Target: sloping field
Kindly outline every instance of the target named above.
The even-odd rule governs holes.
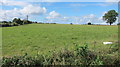
[[[72,49],[73,48],[75,44],[84,45],[84,43],[88,43],[88,44],[91,49],[96,48],[95,50],[98,51],[104,50],[103,51],[107,50],[108,46],[109,45],[105,45],[101,43],[107,41],[113,41],[111,42],[116,43],[118,39],[118,26],[106,26],[88,25],[78,25],[60,24],[31,24],[29,25],[25,25],[13,27],[3,27],[2,30],[3,37],[2,40],[3,40],[2,42],[3,56],[7,56],[22,55],[25,53],[27,53],[32,56],[38,54],[36,53],[43,54],[49,54],[55,50],[55,51],[63,49],[65,47]]]

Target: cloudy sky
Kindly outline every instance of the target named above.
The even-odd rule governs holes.
[[[7,20],[7,21],[11,20],[16,17],[17,18],[26,19],[26,15],[30,16],[29,17],[29,20],[34,21],[43,22],[54,23],[52,22],[63,24],[67,24],[71,23],[78,24],[85,24],[89,22],[96,24],[106,24],[105,21],[102,20],[102,16],[108,11],[111,10],[115,9],[114,10],[118,11],[118,0],[101,0],[97,1],[93,0],[89,1],[90,0],[84,0],[84,3],[83,0],[73,0],[75,1],[71,0],[35,0],[37,1],[29,0],[30,1],[26,0],[3,0],[1,1],[0,2],[0,8],[1,6],[0,10],[1,14],[0,12],[0,21]]]

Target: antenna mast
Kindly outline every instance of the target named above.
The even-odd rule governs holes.
[[[28,22],[28,16],[29,18],[28,14],[26,19]]]

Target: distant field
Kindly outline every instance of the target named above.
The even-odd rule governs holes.
[[[49,54],[54,50],[60,50],[65,47],[69,47],[67,48],[72,49],[76,43],[77,44],[82,45],[87,42],[88,43],[90,48],[92,49],[94,45],[95,44],[96,46],[96,51],[106,50],[108,45],[103,45],[102,42],[108,41],[112,41],[113,43],[117,42],[118,38],[118,26],[104,26],[86,25],[78,25],[60,24],[29,24],[31,25],[26,25],[11,27],[3,27],[2,30],[3,38],[2,46],[3,52],[3,56],[7,56],[22,55],[25,53],[27,53],[32,56],[38,54],[36,53],[45,54]],[[93,42],[96,42],[96,45],[95,43]]]

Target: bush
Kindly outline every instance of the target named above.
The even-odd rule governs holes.
[[[12,25],[9,23],[2,23],[2,27],[10,27]]]
[[[92,25],[89,21],[88,25]]]
[[[85,44],[84,46],[75,45],[75,50],[71,51],[67,49],[62,50],[58,52],[53,52],[52,55],[49,56],[45,55],[40,55],[38,54],[34,57],[27,56],[27,52],[25,55],[21,56],[17,56],[6,58],[8,57],[3,57],[2,63],[4,64],[2,65],[3,67],[10,66],[24,66],[22,67],[29,66],[34,66],[49,65],[73,65],[80,66],[85,65],[89,66],[94,65],[120,65],[120,60],[119,60],[117,55],[113,55],[108,53],[109,54],[103,54],[101,53],[100,55],[96,55],[99,54],[89,50],[88,45],[89,44]]]
[[[120,23],[116,24],[119,25],[120,25]]]
[[[57,24],[55,23],[50,23],[53,24]]]
[[[12,25],[15,26],[19,26],[19,24],[14,22]]]
[[[15,18],[11,21],[13,22],[21,25],[23,24],[23,21],[19,18]]]
[[[40,56],[40,55],[36,57],[30,57],[26,55],[28,54],[23,55],[25,56],[16,56],[8,58],[4,57],[3,58],[2,64],[3,63],[2,67],[11,66],[11,67],[14,66],[24,66],[22,67],[31,66],[36,66],[40,65],[38,66],[42,65],[45,60],[44,60],[43,56]]]
[[[73,25],[71,22],[70,25]]]
[[[111,54],[118,51],[119,49],[119,45],[117,44],[113,44],[110,46],[109,53]]]
[[[17,26],[25,24],[32,24],[34,22],[27,20],[22,20],[19,18],[15,18],[11,21],[1,21],[0,26],[1,27],[8,27],[13,26]],[[35,23],[37,23],[36,21]]]
[[[76,49],[75,49],[77,57],[80,57],[81,61],[82,64],[85,65],[90,65],[92,62],[93,61],[96,59],[97,55],[93,52],[88,49],[88,44],[85,44],[85,46],[82,46],[76,45]]]
[[[93,61],[92,61],[90,65],[103,65],[103,61],[101,61],[101,60],[98,55],[97,58]]]

